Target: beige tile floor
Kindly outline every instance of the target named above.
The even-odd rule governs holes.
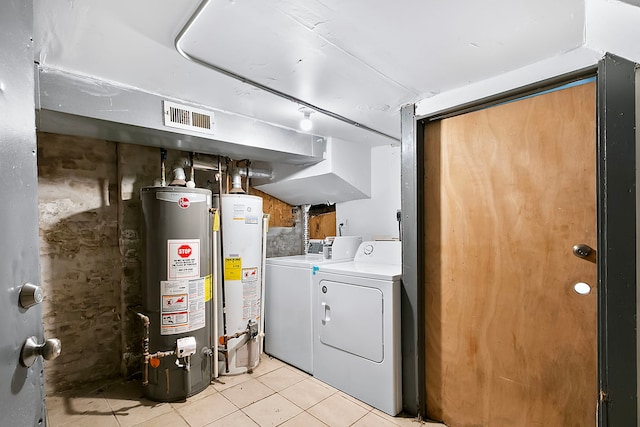
[[[97,388],[82,390],[62,395],[48,396],[46,400],[47,412],[47,427],[72,426],[109,427],[142,426],[185,427],[225,427],[266,426],[301,427],[351,426],[358,427],[394,427],[445,426],[439,423],[422,422],[407,416],[392,417],[278,360],[265,355],[254,373],[220,378],[220,382],[215,382],[205,390],[183,402],[169,403],[156,403],[143,398],[140,381],[116,381]]]

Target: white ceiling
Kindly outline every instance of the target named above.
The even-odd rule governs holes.
[[[585,39],[585,0],[404,0],[388,1],[354,0],[211,0],[185,36],[181,47],[190,55],[397,138],[400,134],[400,106],[504,73],[580,47]],[[175,38],[201,3],[197,0],[110,0],[35,0],[35,36],[36,60],[45,66],[91,76],[156,93],[255,118],[295,129],[301,116],[298,104],[281,98],[187,60],[174,47]],[[398,142],[314,112],[314,133],[377,145]]]

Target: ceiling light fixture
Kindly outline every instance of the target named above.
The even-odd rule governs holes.
[[[313,111],[307,108],[303,107],[299,109],[302,113],[304,117],[303,118],[300,122],[300,128],[304,131],[309,131],[313,128],[313,123],[310,118],[310,115]]]

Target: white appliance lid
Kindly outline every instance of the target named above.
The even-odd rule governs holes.
[[[319,254],[308,254],[306,255],[299,255],[280,257],[272,257],[266,259],[266,265],[277,265],[294,267],[305,268],[311,268],[319,265],[343,262],[348,261],[344,259],[333,260],[335,259],[324,259],[323,255]]]

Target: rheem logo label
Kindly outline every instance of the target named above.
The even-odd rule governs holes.
[[[183,197],[178,200],[178,204],[180,208],[185,209],[189,207],[190,205],[190,201],[187,197]]]
[[[188,245],[183,245],[178,248],[178,255],[182,258],[188,258],[192,253],[192,248]]]

